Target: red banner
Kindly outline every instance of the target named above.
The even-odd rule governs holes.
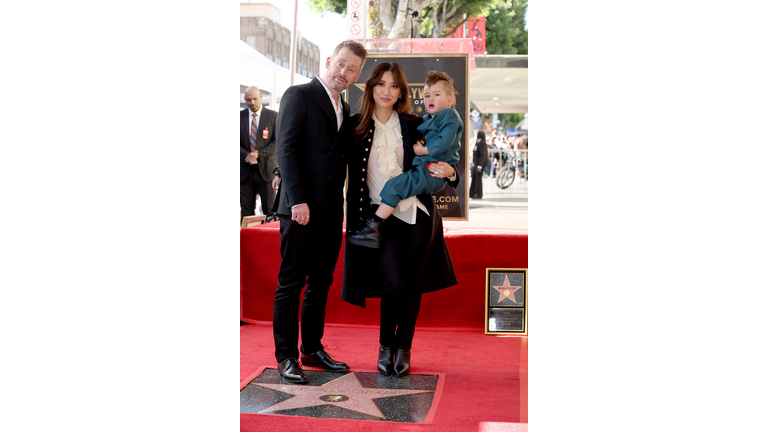
[[[452,34],[445,38],[471,38],[473,41],[473,50],[475,55],[485,55],[486,45],[485,36],[486,38],[486,17],[472,17],[467,22],[467,36],[464,35],[464,25],[462,25]],[[449,28],[446,33],[450,32]]]
[[[473,17],[468,20],[467,27],[467,38],[471,38],[473,42],[474,55],[485,55],[486,47],[486,17]]]

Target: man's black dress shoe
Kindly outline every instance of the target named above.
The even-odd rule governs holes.
[[[381,346],[379,351],[378,364],[377,366],[380,373],[384,375],[391,375],[393,372],[393,362],[394,352],[393,348]]]
[[[381,223],[376,221],[371,217],[368,217],[365,221],[363,227],[356,231],[347,234],[347,239],[354,245],[371,248],[380,248],[380,244],[381,246],[379,227]]]
[[[301,367],[297,360],[290,358],[278,364],[278,371],[281,376],[286,380],[292,383],[304,384],[308,382]]]
[[[394,373],[397,377],[402,377],[408,375],[410,370],[410,349],[402,349],[398,348],[395,352],[393,369]]]
[[[316,352],[309,355],[302,353],[301,360],[304,365],[315,366],[319,367],[326,371],[337,372],[345,371],[349,369],[348,365],[344,363],[335,361],[324,349],[321,349]]]

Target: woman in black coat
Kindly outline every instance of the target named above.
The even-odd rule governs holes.
[[[473,152],[473,166],[471,170],[471,183],[469,191],[469,197],[479,199],[483,198],[483,188],[482,186],[483,172],[486,168],[489,162],[488,153],[488,147],[485,140],[485,135],[483,131],[478,131]]]
[[[401,201],[394,213],[381,224],[381,247],[377,249],[356,246],[347,241],[345,245],[342,290],[342,299],[357,306],[365,307],[365,298],[382,298],[379,343],[378,371],[385,375],[406,376],[410,370],[410,352],[423,293],[434,291],[457,284],[457,279],[443,235],[442,220],[430,194],[425,194]],[[367,215],[373,215],[381,201],[380,192],[387,179],[411,168],[414,155],[413,145],[422,138],[416,127],[422,123],[422,118],[411,114],[407,78],[402,68],[397,63],[383,63],[376,66],[367,79],[360,111],[350,119],[354,128],[347,137],[347,159],[349,174],[347,196],[347,234],[359,228]],[[435,177],[447,178],[448,184],[455,188],[459,180],[454,167],[442,162],[429,167]]]

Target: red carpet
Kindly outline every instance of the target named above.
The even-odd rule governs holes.
[[[527,430],[527,404],[527,337],[486,335],[481,332],[423,331],[416,332],[412,353],[412,374],[445,373],[445,385],[431,425],[356,420],[324,419],[267,414],[241,414],[241,431],[347,431],[365,430],[369,432],[382,431],[408,431],[429,429],[453,432],[478,431],[514,431]],[[326,327],[325,343],[328,351],[338,359],[348,363],[353,371],[375,371],[378,348],[378,329],[335,325]],[[241,326],[241,382],[262,367],[276,367],[271,323]]]
[[[485,268],[528,268],[528,244],[527,213],[477,213],[470,215],[470,221],[444,221],[446,240],[459,282],[456,286],[425,295],[417,326],[421,328],[464,329],[484,329],[485,291]],[[242,303],[241,320],[246,322],[271,321],[274,296],[280,262],[279,246],[280,242],[278,222],[241,230],[241,277]],[[338,260],[328,300],[326,323],[333,323],[377,326],[379,319],[379,300],[370,301],[368,307],[364,309],[344,302],[340,299],[344,245]]]
[[[502,431],[527,431],[527,337],[484,335],[485,282],[486,268],[528,268],[528,242],[527,213],[471,213],[469,221],[444,221],[445,237],[459,281],[457,286],[424,295],[412,352],[412,374],[445,374],[445,385],[431,424],[384,422],[241,413],[241,431],[318,431],[363,430],[369,431],[418,430],[497,432]],[[280,262],[279,247],[279,223],[272,223],[241,230],[241,320],[255,324],[241,327],[241,389],[247,382],[242,382],[264,367],[276,368],[271,322],[274,296]],[[343,260],[339,257],[326,309],[326,332],[323,341],[328,351],[338,359],[349,364],[352,371],[375,372],[378,346],[379,299],[370,299],[366,309],[350,305],[340,299]]]

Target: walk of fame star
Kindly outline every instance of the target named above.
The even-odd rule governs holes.
[[[293,397],[264,409],[260,413],[270,412],[322,405],[333,405],[354,411],[374,416],[382,419],[386,419],[372,399],[407,395],[420,393],[435,392],[431,390],[406,390],[375,388],[369,388],[363,387],[353,371],[341,377],[319,386],[272,384],[254,383],[252,384],[294,395]]]
[[[504,298],[509,298],[512,302],[517,303],[517,302],[513,294],[518,290],[522,288],[522,286],[510,286],[508,279],[508,275],[505,275],[504,285],[500,286],[492,286],[501,293],[498,300],[499,304]]]

